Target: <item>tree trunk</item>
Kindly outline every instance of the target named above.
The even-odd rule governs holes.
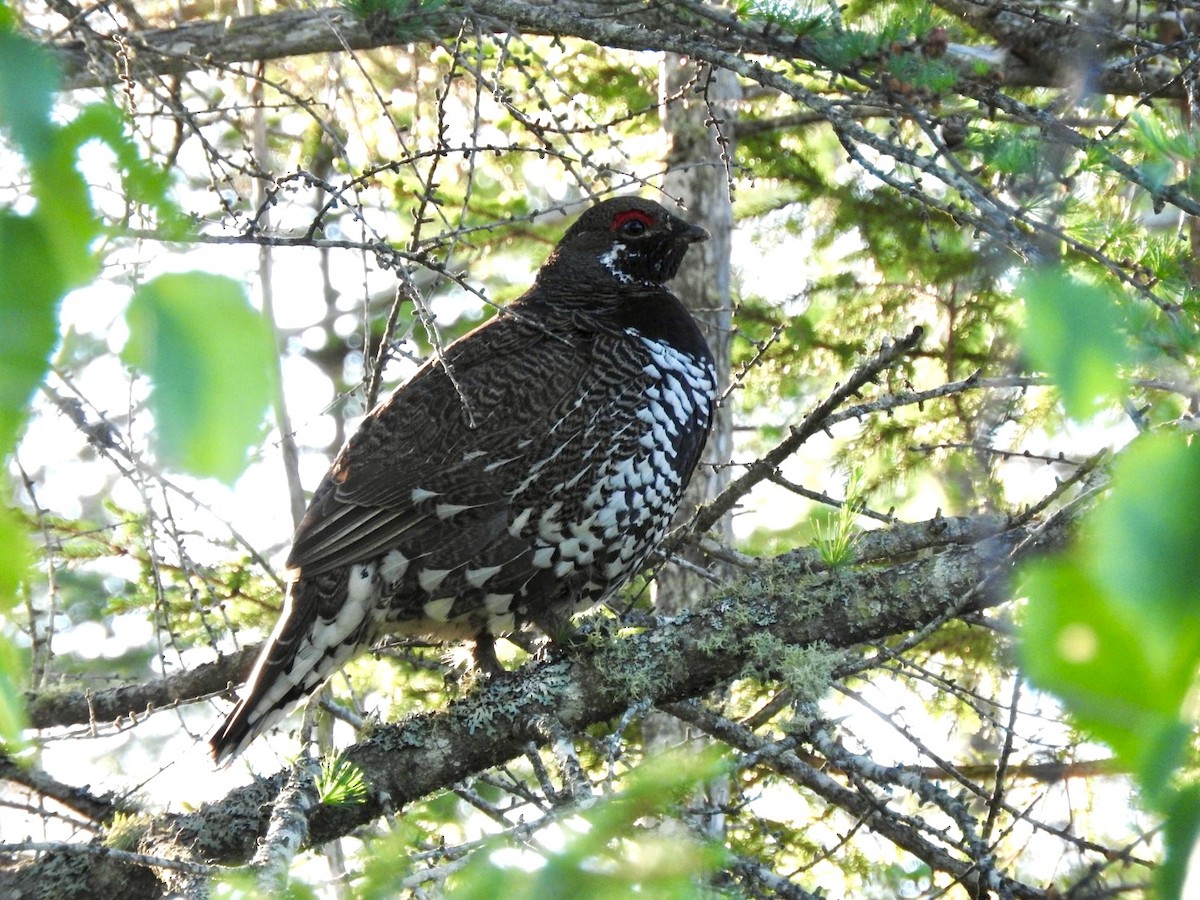
[[[709,240],[692,248],[687,261],[672,286],[700,323],[716,361],[719,395],[725,392],[731,368],[732,304],[730,281],[733,219],[732,190],[727,168],[740,85],[732,72],[699,67],[685,57],[667,53],[660,63],[661,118],[669,143],[664,191],[684,204],[686,219],[709,230]],[[702,460],[687,490],[677,521],[687,521],[699,507],[715,497],[727,484],[732,445],[732,416],[724,404],[718,410]],[[659,569],[655,582],[655,608],[668,616],[698,605],[708,593],[709,582],[687,567],[668,562]],[[714,839],[723,838],[723,816],[719,811],[730,797],[726,778],[710,782],[695,802],[703,811],[697,823]],[[653,713],[644,724],[648,749],[652,752],[683,743],[689,736],[689,727],[666,713]],[[726,514],[711,529],[724,544],[732,541],[731,518]],[[692,548],[680,548],[676,554],[688,563],[705,568],[703,554]]]

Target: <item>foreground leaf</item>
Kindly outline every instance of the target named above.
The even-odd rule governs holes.
[[[245,468],[247,448],[256,441],[273,391],[273,338],[267,323],[249,303],[240,284],[226,277],[195,272],[160,276],[138,289],[126,314],[131,335],[122,355],[124,360],[147,375],[152,383],[149,403],[155,418],[158,451],[165,462],[193,473],[232,482]]]

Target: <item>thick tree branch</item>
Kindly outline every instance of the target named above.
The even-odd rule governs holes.
[[[180,673],[152,681],[128,684],[95,692],[74,688],[50,688],[26,693],[26,701],[31,726],[38,728],[95,723],[109,723],[150,713],[182,703],[221,693],[245,679],[261,645],[256,644]]]
[[[741,22],[731,16],[710,11],[703,24],[706,41],[687,40],[697,33],[697,16],[686,8],[694,4],[657,4],[624,9],[618,19],[603,4],[557,0],[474,0],[448,3],[432,11],[419,10],[389,19],[368,22],[339,7],[190,22],[169,28],[90,34],[85,39],[57,42],[51,45],[64,71],[68,89],[109,85],[163,75],[175,75],[210,67],[318,53],[360,50],[432,40],[453,40],[464,19],[474,19],[482,30],[580,38],[600,45],[633,50],[665,50],[693,54],[698,43],[748,55],[768,55],[784,60],[821,64],[821,54],[811,40],[791,36],[766,22]],[[1110,67],[1097,74],[1096,87],[1099,92],[1128,95],[1183,96],[1177,73],[1163,68]],[[1057,86],[1052,68],[1013,57],[1004,62],[1002,80],[1008,86]],[[1067,41],[1076,41],[1071,24],[1059,23]],[[973,3],[953,6],[987,9],[987,4]],[[975,14],[971,23],[983,20]]]
[[[902,564],[817,571],[789,562],[771,562],[728,587],[703,608],[659,622],[653,629],[618,637],[599,631],[569,657],[527,666],[444,708],[380,728],[344,754],[371,779],[370,799],[356,806],[317,806],[310,817],[307,842],[315,846],[345,834],[386,812],[524,754],[531,743],[545,747],[562,728],[572,732],[617,716],[636,702],[668,703],[701,696],[736,677],[780,678],[789,675],[783,661],[798,650],[819,655],[916,629],[933,620],[1001,603],[1013,555],[1057,547],[1065,537],[1067,517],[1059,516],[1048,525],[1011,527],[969,544],[949,544],[941,551]],[[285,771],[235,791],[191,814],[163,816],[156,820],[139,849],[155,856],[242,865],[254,855],[260,837],[267,829],[274,800],[290,776]],[[19,870],[0,875],[0,894],[24,896],[30,885],[51,879],[67,857],[49,854]],[[74,871],[60,896],[97,896],[96,887]],[[170,872],[159,872],[169,890],[177,888]]]
[[[310,811],[320,802],[315,784],[319,768],[314,760],[303,758],[291,773],[283,789],[273,804],[266,833],[251,864],[256,871],[256,882],[264,896],[270,896],[285,889],[288,882],[288,872],[295,854],[303,844],[308,831]]]
[[[108,822],[115,812],[132,812],[137,806],[124,798],[107,794],[99,797],[91,791],[89,786],[78,786],[66,784],[52,777],[39,767],[31,764],[21,765],[5,754],[0,753],[0,780],[20,785],[39,798],[39,802],[53,800],[97,823]]]
[[[220,694],[243,682],[262,646],[261,642],[245,646],[236,652],[173,675],[98,691],[90,691],[74,687],[54,687],[27,692],[25,696],[32,727],[40,729],[86,724],[119,722]],[[952,519],[943,517],[916,523],[904,523],[863,533],[854,546],[856,562],[891,560],[957,543],[962,544],[980,540],[1004,530],[1010,521],[1001,515],[979,515]],[[787,553],[786,561],[814,572],[826,567],[817,551],[801,548]],[[754,568],[764,564],[763,560],[746,558],[747,566]],[[8,771],[0,767],[0,779]]]

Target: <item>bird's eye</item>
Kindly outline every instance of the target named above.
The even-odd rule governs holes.
[[[615,217],[612,224],[612,230],[624,237],[635,238],[645,234],[652,224],[652,220],[649,214],[639,209],[621,211]]]

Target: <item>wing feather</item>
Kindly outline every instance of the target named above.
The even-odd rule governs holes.
[[[454,377],[440,363],[428,363],[374,410],[342,450],[315,493],[307,514],[295,534],[287,566],[309,576],[372,558],[401,542],[420,545],[423,534],[441,534],[446,520],[437,513],[461,508],[477,542],[497,538],[504,528],[510,490],[525,477],[538,442],[529,435],[545,437],[566,406],[580,394],[581,351],[587,359],[594,336],[573,335],[570,341],[560,340],[514,316],[501,315],[449,346],[443,356]],[[548,399],[549,403],[529,403],[530,395]]]

